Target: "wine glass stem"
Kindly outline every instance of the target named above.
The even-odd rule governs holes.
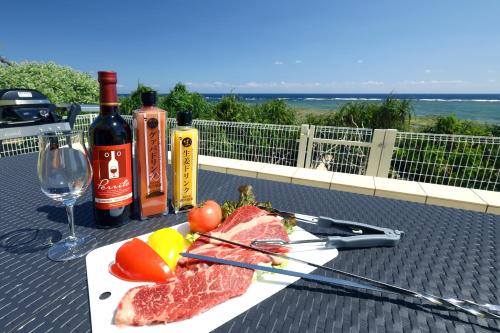
[[[69,240],[76,240],[75,230],[74,223],[74,212],[73,214],[74,209],[74,205],[75,201],[70,201],[72,202],[64,202],[66,210],[68,220],[69,224],[70,235],[68,237]]]

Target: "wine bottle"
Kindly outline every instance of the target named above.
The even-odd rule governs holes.
[[[93,197],[95,222],[98,227],[107,228],[119,226],[128,221],[132,210],[133,193],[132,170],[132,132],[130,127],[118,112],[118,104],[116,88],[117,77],[115,72],[107,71],[101,71],[97,73],[100,86],[100,112],[89,128],[89,144],[91,151],[93,170]]]

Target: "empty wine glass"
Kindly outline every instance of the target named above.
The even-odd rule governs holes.
[[[73,210],[76,201],[85,191],[91,183],[92,175],[92,168],[85,145],[83,133],[74,131],[55,134],[50,132],[39,136],[38,177],[40,181],[42,192],[50,198],[63,203],[65,207],[69,223],[70,235],[66,238],[56,243],[48,250],[48,258],[55,261],[63,261],[75,259],[85,255],[95,247],[97,243],[95,236],[86,236],[76,237],[75,232]]]

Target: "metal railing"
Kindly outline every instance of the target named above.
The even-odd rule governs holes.
[[[396,136],[394,152],[391,161],[391,168],[389,177],[407,180],[495,191],[500,191],[500,138],[458,135],[411,133],[398,132]]]
[[[293,166],[297,165],[298,152],[299,148],[300,126],[291,126],[268,124],[226,122],[203,120],[194,120],[192,125],[199,130],[200,136],[199,154],[203,155],[259,162]],[[78,117],[74,127],[75,129],[87,131],[90,124],[96,116],[95,114],[86,114]],[[167,130],[175,126],[175,119],[169,118],[167,121]],[[132,126],[132,116],[124,114],[123,118]],[[170,150],[170,136],[168,136],[168,150]]]
[[[496,191],[500,191],[500,138],[398,132],[392,129],[365,129],[307,125],[295,126],[194,120],[193,125],[200,130],[200,154],[211,156],[292,166],[296,166],[340,172],[424,182]],[[2,140],[0,147],[0,157],[30,153],[38,151],[37,137],[24,137],[10,140]],[[96,114],[78,115],[74,127],[78,130],[87,131]],[[175,119],[167,119],[168,128],[175,126]],[[125,120],[132,126],[132,116],[124,115]],[[168,146],[170,150],[170,136]]]
[[[366,174],[372,143],[373,130],[367,129],[321,126],[310,126],[310,141],[307,154],[308,158],[306,167],[345,173]]]

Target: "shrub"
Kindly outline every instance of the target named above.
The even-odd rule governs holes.
[[[35,89],[43,93],[54,103],[98,103],[99,86],[97,81],[90,74],[78,71],[66,66],[57,65],[53,63],[23,62],[21,63],[14,63],[10,66],[0,66],[0,89],[13,88]]]
[[[492,136],[496,137],[500,137],[500,125],[492,125],[491,132],[492,132]]]
[[[437,117],[434,123],[430,125],[423,128],[422,132],[430,133],[443,134],[471,135],[476,136],[498,136],[497,131],[499,131],[500,126],[496,125],[484,124],[478,122],[466,120],[462,120],[458,118],[454,114],[446,116],[441,116]]]
[[[296,111],[288,106],[285,100],[279,100],[275,99],[262,104],[253,106],[255,110],[252,114],[257,119],[252,119],[252,121],[259,122],[274,124],[291,125],[297,123],[297,118]]]
[[[167,110],[169,117],[176,117],[177,112],[183,110],[190,110],[193,114],[193,118],[208,119],[214,119],[214,107],[206,101],[205,97],[198,93],[193,93],[188,91],[185,85],[181,83],[177,83],[175,86],[166,97],[160,99],[159,106],[162,108]]]
[[[303,123],[312,125],[321,126],[337,126],[338,121],[337,123],[336,112],[333,110],[319,114],[306,114],[303,120]]]
[[[141,94],[144,92],[148,91],[152,91],[152,88],[149,87],[141,84],[139,84],[137,88],[128,96],[123,98],[120,98],[120,113],[123,114],[132,114],[133,111],[139,109],[142,105],[141,98]]]
[[[234,95],[227,95],[222,98],[220,102],[216,104],[215,109],[215,113],[216,119],[221,121],[244,122],[250,122],[254,121],[256,117],[253,113],[256,109],[244,103],[238,96]]]
[[[412,103],[410,100],[406,100],[396,99],[390,96],[385,99],[381,105],[377,105],[377,107],[372,108],[371,123],[371,128],[379,128],[384,129],[389,128],[401,130],[406,130],[409,128],[411,119],[414,115],[414,111]]]
[[[368,128],[372,128],[372,116],[375,110],[378,106],[374,104],[365,102],[350,102],[343,105],[335,115],[334,122],[331,126],[351,127]]]
[[[365,102],[350,102],[345,104],[337,111],[332,111],[319,115],[306,115],[305,120],[308,124],[327,126],[350,127],[381,129],[389,128],[401,130],[408,130],[414,112],[412,102],[408,100],[399,100],[390,96],[381,103]]]

